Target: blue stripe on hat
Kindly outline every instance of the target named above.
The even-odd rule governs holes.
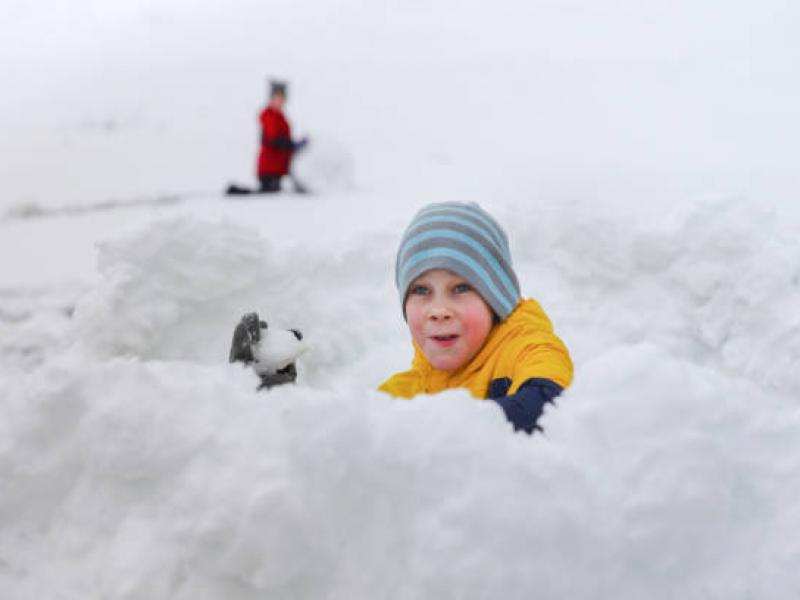
[[[517,295],[516,287],[508,276],[505,271],[496,258],[489,253],[485,247],[466,234],[451,230],[436,229],[424,232],[408,240],[404,243],[400,253],[401,261],[403,256],[414,246],[426,240],[434,238],[445,238],[455,240],[464,243],[483,257],[506,288],[507,296],[514,297]]]
[[[473,218],[481,222],[488,228],[498,245],[503,248],[507,258],[511,263],[508,251],[508,246],[507,239],[497,224],[491,220],[479,206],[475,205],[474,208],[467,205],[462,206],[455,204],[447,204],[441,203],[428,206],[419,211],[417,217],[440,211],[447,213],[456,212]]]
[[[466,227],[478,233],[492,245],[498,248],[509,263],[511,262],[510,252],[506,244],[498,243],[490,231],[488,232],[471,221],[454,216],[444,215],[438,216],[427,216],[414,222],[406,231],[406,236],[412,231],[422,226],[438,222],[447,223],[452,223]],[[472,214],[477,218],[478,214]]]
[[[499,302],[506,308],[506,312],[509,313],[513,310],[515,303],[511,303],[505,295],[500,292],[492,280],[488,272],[476,261],[471,257],[461,252],[447,248],[438,247],[418,252],[408,259],[399,277],[399,281],[403,281],[411,267],[426,259],[436,257],[442,256],[451,258],[467,266],[471,269],[479,276],[486,287]]]

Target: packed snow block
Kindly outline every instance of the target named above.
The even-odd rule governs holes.
[[[335,252],[301,245],[278,251],[255,229],[223,221],[180,218],[152,222],[121,233],[98,245],[98,283],[78,301],[70,339],[84,352],[97,358],[130,357],[147,360],[188,360],[211,364],[228,361],[232,328],[243,313],[255,310],[268,317],[270,326],[276,330],[300,329],[311,351],[303,357],[302,377],[329,384],[346,376],[341,371],[373,356],[374,345],[389,339],[387,324],[398,319],[390,278],[385,276],[390,252],[383,238],[371,237]],[[372,375],[376,386],[383,371]]]
[[[354,183],[354,160],[350,152],[334,138],[323,134],[314,136],[308,145],[303,151],[296,154],[292,161],[292,174],[313,193],[338,192],[350,190]]]
[[[655,220],[640,212],[591,206],[541,211],[533,217],[510,220],[514,252],[521,281],[535,283],[538,299],[544,302],[566,340],[579,339],[578,354],[596,355],[608,344],[650,341],[679,357],[783,391],[800,392],[800,274],[800,245],[796,233],[799,221],[741,198],[714,198],[681,204]],[[593,330],[587,337],[586,325]]]
[[[40,288],[0,289],[0,375],[7,373],[11,375],[16,371],[29,371],[37,367],[50,357],[59,355],[72,330],[72,316],[76,300],[86,291],[79,284],[67,284],[48,288]]]
[[[227,353],[231,321],[245,311],[229,312],[238,303],[254,302],[258,287],[269,283],[272,276],[264,270],[270,263],[268,247],[255,230],[230,223],[179,218],[150,223],[102,243],[98,247],[99,282],[77,306],[75,317],[79,342],[99,356],[133,356],[143,358],[209,358],[208,348],[221,347],[217,353],[222,361]]]

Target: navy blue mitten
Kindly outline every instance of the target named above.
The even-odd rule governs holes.
[[[518,388],[517,392],[509,396],[506,395],[512,384],[510,377],[494,380],[490,387],[488,397],[496,402],[502,407],[509,422],[513,424],[515,430],[522,430],[529,434],[541,429],[537,424],[546,403],[551,401],[563,391],[563,388],[549,379],[539,378],[528,379]]]
[[[299,140],[295,142],[294,143],[293,149],[296,153],[297,152],[301,151],[308,145],[309,141],[307,137],[304,137]]]

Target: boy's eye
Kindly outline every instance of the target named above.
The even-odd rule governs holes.
[[[463,283],[461,283],[454,286],[454,292],[458,294],[462,294],[468,292],[472,290],[472,288],[469,284]]]
[[[419,295],[425,295],[430,292],[429,288],[423,285],[413,285],[410,290],[410,294]]]

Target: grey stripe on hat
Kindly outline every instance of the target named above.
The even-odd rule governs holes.
[[[504,269],[502,263],[502,256],[498,256],[494,249],[481,244],[472,237],[462,231],[442,229],[432,229],[422,232],[405,241],[403,245],[402,255],[398,258],[407,266],[416,252],[433,246],[453,249],[460,252],[478,262],[488,274],[501,295],[514,296],[519,287],[513,271],[509,275]],[[397,276],[404,278],[402,271]]]
[[[499,243],[494,235],[485,225],[473,219],[449,215],[434,215],[424,217],[414,221],[414,226],[408,228],[404,236],[404,241],[421,231],[435,229],[448,228],[460,231],[467,235],[480,236],[482,243],[502,254],[506,260],[510,263],[510,256],[507,254],[508,250],[507,246]]]
[[[508,249],[508,240],[501,226],[487,213],[481,209],[477,204],[471,205],[459,205],[452,203],[449,207],[442,204],[434,204],[420,210],[415,220],[425,217],[432,217],[439,216],[439,218],[445,217],[450,220],[454,220],[458,218],[465,218],[472,221],[482,228],[488,231],[495,244],[507,251]],[[505,257],[510,261],[510,253]]]

